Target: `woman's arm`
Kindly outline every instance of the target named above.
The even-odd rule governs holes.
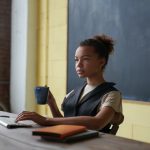
[[[48,102],[47,102],[52,113],[53,117],[63,117],[63,116],[59,110],[58,105],[57,107],[56,101],[54,97],[50,91],[49,90],[48,98]]]
[[[110,107],[104,107],[97,115],[93,117],[91,116],[78,116],[74,117],[58,118],[46,118],[36,113],[32,112],[23,112],[17,116],[19,117],[16,118],[16,122],[23,120],[31,120],[41,125],[48,126],[52,125],[65,124],[82,125],[86,126],[88,129],[92,129],[97,130],[101,129],[107,125],[112,120],[115,113],[113,109]]]
[[[111,107],[105,107],[95,116],[78,116],[74,117],[58,118],[51,118],[47,119],[47,125],[51,125],[66,124],[83,125],[87,127],[89,129],[99,130],[106,126],[109,122],[113,119],[115,112]]]
[[[124,115],[122,113],[118,112],[116,112],[111,122],[113,124],[115,124],[120,125],[124,120]]]

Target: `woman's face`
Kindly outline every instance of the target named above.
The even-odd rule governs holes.
[[[79,46],[76,51],[75,56],[75,68],[77,73],[79,77],[86,77],[88,78],[97,76],[103,73],[102,68],[105,62],[106,61],[102,58],[98,57],[98,54],[97,54],[92,46]]]

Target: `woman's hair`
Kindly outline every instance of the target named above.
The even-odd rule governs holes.
[[[87,39],[81,42],[80,45],[81,46],[90,46],[94,48],[96,53],[97,53],[99,57],[105,58],[106,62],[104,66],[103,67],[104,69],[107,63],[109,58],[109,55],[112,51],[113,53],[114,47],[114,42],[112,38],[103,34],[104,35],[97,35],[92,38]]]

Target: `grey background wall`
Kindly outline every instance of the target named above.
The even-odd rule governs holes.
[[[83,82],[82,80],[78,78],[75,72],[74,65],[74,56],[75,50],[81,40],[91,37],[96,34],[106,34],[113,37],[115,41],[115,50],[114,54],[110,58],[110,60],[106,70],[105,71],[105,76],[108,81],[113,81],[117,83],[117,87],[122,91],[124,98],[129,99],[143,101],[150,101],[150,51],[150,0],[93,0],[69,0],[69,16],[68,47],[68,77],[67,90],[69,91]]]

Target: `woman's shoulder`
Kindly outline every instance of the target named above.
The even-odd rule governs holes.
[[[101,101],[101,105],[100,109],[106,106],[112,107],[116,112],[122,112],[122,99],[121,92],[119,91],[111,91],[107,93],[103,96],[102,95]]]
[[[118,90],[113,90],[115,91],[110,91],[107,93],[106,94],[106,95],[110,95],[114,96],[117,95],[121,95],[121,92]]]
[[[116,98],[114,99],[118,98],[121,98],[122,96],[121,92],[119,91],[109,91],[109,92],[104,94],[102,97],[105,98],[109,98],[107,97],[112,98]]]

